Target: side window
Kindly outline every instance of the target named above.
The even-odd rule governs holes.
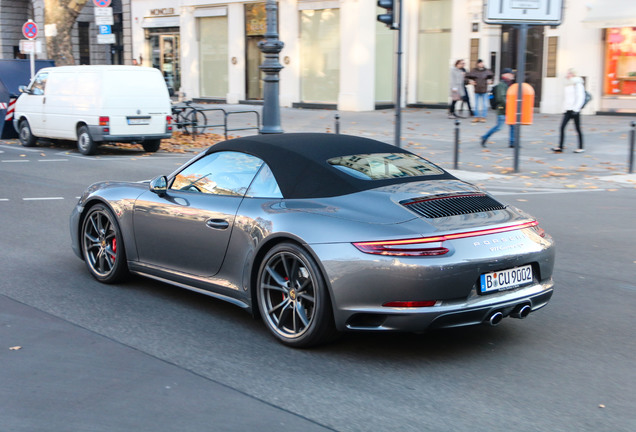
[[[46,73],[41,73],[36,76],[30,87],[31,94],[36,95],[43,95],[48,77],[48,72],[44,72]]]
[[[210,154],[196,161],[177,174],[172,183],[170,189],[210,194],[234,196],[243,196],[263,163],[260,159],[247,154],[235,152],[220,152]]]
[[[254,179],[247,192],[246,196],[257,198],[282,198],[282,194],[270,168],[267,164],[263,163],[262,167]]]

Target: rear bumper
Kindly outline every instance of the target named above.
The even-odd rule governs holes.
[[[172,136],[172,132],[168,132],[157,134],[124,135],[117,135],[103,134],[103,126],[89,126],[89,131],[92,137],[95,142],[139,142],[160,139],[167,139]]]
[[[546,283],[537,284],[512,292],[482,296],[465,301],[455,302],[444,302],[433,307],[408,309],[402,308],[386,308],[361,311],[351,311],[345,322],[344,329],[348,330],[393,331],[400,331],[419,332],[429,329],[459,327],[486,323],[493,314],[499,312],[505,317],[510,316],[515,310],[525,305],[530,306],[532,313],[547,305],[553,294],[553,284],[552,279]]]

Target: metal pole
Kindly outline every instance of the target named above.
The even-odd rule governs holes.
[[[335,117],[335,134],[340,134],[340,117],[338,112],[336,112]]]
[[[277,26],[277,11],[278,9],[276,0],[267,0],[266,5],[266,32],[264,36],[265,40],[258,43],[259,49],[264,53],[265,57],[264,61],[260,68],[266,75],[263,79],[264,83],[264,94],[262,122],[261,134],[272,134],[283,133],[281,126],[279,96],[279,72],[283,67],[279,61],[279,53],[284,48],[284,43],[278,39]]]
[[[455,121],[455,136],[454,157],[454,169],[459,169],[459,160],[458,162],[459,154],[459,147],[460,143],[459,136],[460,131],[459,126],[460,126],[460,122],[457,118]]]
[[[396,96],[395,98],[396,102],[395,113],[395,146],[401,147],[401,97],[402,83],[401,85],[402,77],[402,46],[403,10],[403,5],[404,1],[399,1],[398,14],[398,19],[399,25],[398,29],[397,58]]]
[[[32,80],[35,74],[35,56],[34,52],[32,52],[29,54],[30,62],[30,70],[31,78]],[[35,42],[34,40],[34,44],[35,46]]]
[[[514,172],[519,173],[519,162],[521,142],[520,140],[521,122],[522,115],[521,111],[522,109],[523,85],[525,78],[525,52],[528,28],[528,24],[524,23],[519,25],[519,37],[517,51],[517,70],[516,81],[518,85],[516,116],[516,123],[514,137]]]
[[[631,124],[630,139],[630,143],[629,162],[628,173],[633,174],[634,160],[635,141],[636,137],[636,122],[632,121]]]

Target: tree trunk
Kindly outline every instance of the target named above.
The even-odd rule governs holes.
[[[75,65],[75,60],[73,56],[72,35],[72,29],[79,14],[86,4],[88,0],[44,0],[44,17],[45,25],[55,25],[57,35],[46,37],[46,43],[48,56],[55,61],[56,66],[69,65]]]

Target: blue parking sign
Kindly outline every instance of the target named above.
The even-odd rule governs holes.
[[[105,35],[113,33],[111,31],[111,26],[109,25],[99,25],[99,34]]]

